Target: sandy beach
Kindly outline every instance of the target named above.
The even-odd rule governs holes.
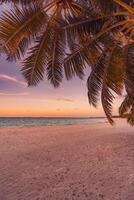
[[[84,125],[79,125],[44,127],[16,127],[0,128],[0,200],[102,200],[134,200],[134,128],[130,128],[125,122],[124,120],[118,120],[117,126],[112,127],[108,124]]]

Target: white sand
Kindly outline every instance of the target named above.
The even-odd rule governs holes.
[[[79,125],[55,127],[16,128],[0,128],[0,200],[102,200],[134,200],[134,128],[131,128],[124,123],[123,119],[121,124],[120,122],[117,127],[111,127],[107,124],[89,125]]]

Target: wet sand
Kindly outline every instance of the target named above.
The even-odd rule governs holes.
[[[116,127],[112,127],[108,124],[84,125],[74,125],[68,126],[17,128],[19,127],[7,128],[0,128],[0,200],[103,200],[134,200],[134,128],[130,128],[125,122],[124,120],[117,120],[118,122]]]

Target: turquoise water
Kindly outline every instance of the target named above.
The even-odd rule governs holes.
[[[21,127],[28,126],[44,126],[65,125],[82,124],[88,124],[105,123],[106,121],[106,119],[104,118],[69,118],[48,118],[44,117],[38,118],[40,117],[35,118],[31,117],[0,117],[0,127],[4,127],[17,126]]]

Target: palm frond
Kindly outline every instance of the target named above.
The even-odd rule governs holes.
[[[64,32],[59,31],[57,30],[54,35],[50,52],[49,57],[50,57],[48,62],[46,70],[47,72],[47,77],[53,85],[54,87],[58,87],[62,80],[63,76],[63,65],[65,54],[65,46],[64,44],[65,36]]]
[[[49,26],[42,35],[38,37],[37,41],[36,39],[36,44],[35,46],[31,48],[30,53],[29,51],[30,56],[24,60],[24,65],[22,69],[22,72],[29,86],[36,85],[37,85],[38,82],[43,79],[44,71],[44,67],[47,61],[51,46],[51,45],[52,44],[47,41],[51,41],[54,36],[54,32],[53,31]]]
[[[123,89],[124,77],[124,66],[122,60],[122,49],[119,47],[114,45],[110,51],[109,50],[109,54],[107,50],[107,59],[104,66],[105,70],[104,71],[103,84],[101,96],[102,105],[105,113],[110,123],[113,124],[112,113],[112,104],[115,97],[114,98],[114,93],[118,94],[116,95],[121,95]],[[120,64],[119,61],[119,57],[120,59]]]
[[[125,56],[126,60],[125,58],[125,68],[126,72],[125,77],[125,84],[126,90],[129,95],[133,95],[134,97],[134,44],[132,44],[134,43],[130,44],[125,47],[127,50],[127,54]],[[123,53],[126,53],[126,49],[125,52]]]
[[[100,31],[104,24],[108,18],[109,17],[108,15],[102,16],[92,16],[92,15],[87,18],[88,17],[69,17],[68,19],[68,23],[63,26],[62,28],[66,30],[67,35],[72,34],[70,33],[80,34],[84,35],[91,34],[95,34],[99,31]]]
[[[127,1],[127,3],[123,2],[122,0],[113,0],[116,3],[129,12],[128,12],[133,14],[134,13],[134,9],[131,6],[129,6],[129,4],[127,4],[127,3],[130,3],[130,1]],[[132,2],[132,1],[131,2]]]
[[[6,11],[8,12],[3,12],[3,14],[0,20],[0,38],[2,45],[2,49],[7,55],[11,55],[10,54],[16,58],[21,58],[21,52],[23,55],[23,47],[22,42],[25,38],[30,44],[32,38],[40,32],[42,28],[42,26],[47,19],[46,13],[42,12],[41,7],[33,4],[32,4],[27,8],[21,8],[15,7],[14,10]]]
[[[119,113],[121,117],[125,117],[126,118],[128,123],[132,126],[134,126],[134,96],[126,95],[126,96],[119,109]]]
[[[112,118],[112,105],[114,98],[114,94],[113,96],[112,92],[106,84],[103,84],[101,95],[101,100],[103,108],[107,118],[110,123],[111,124],[115,123],[114,122]]]
[[[41,2],[42,1],[43,3],[43,0],[4,0],[0,0],[0,4],[5,3],[10,3],[24,5],[30,5],[28,4],[37,2],[39,3],[39,1]]]
[[[84,75],[85,63],[85,61],[87,60],[83,59],[85,55],[84,56],[84,52],[82,56],[82,54],[76,54],[78,55],[74,58],[70,59],[70,58],[69,56],[69,60],[67,56],[64,60],[64,67],[65,75],[67,79],[68,80],[72,78],[72,77],[76,75],[81,79],[82,79]],[[76,52],[77,50],[78,49],[79,49],[79,45],[77,49],[77,46],[76,48]]]
[[[93,7],[95,11],[97,7],[100,11],[101,12],[106,13],[110,13],[116,10],[117,7],[113,0],[108,0],[110,1],[104,0],[87,0],[92,3],[91,4]]]
[[[109,88],[118,95],[121,95],[123,90],[124,81],[124,77],[125,71],[123,60],[124,59],[123,56],[123,52],[121,47],[117,45],[111,50],[111,56],[109,58],[106,74],[106,82]]]
[[[133,96],[126,95],[126,96],[119,108],[119,114],[121,117],[126,116],[124,115],[128,113],[126,112],[129,112],[134,100],[132,97]]]
[[[131,109],[131,111],[127,116],[127,122],[132,126],[134,126],[134,104]]]
[[[88,95],[89,104],[93,105],[95,107],[97,106],[98,100],[99,95],[102,87],[102,83],[104,71],[104,68],[106,55],[107,54],[103,53],[98,60],[96,65],[95,66],[92,70],[90,75],[87,81]]]

